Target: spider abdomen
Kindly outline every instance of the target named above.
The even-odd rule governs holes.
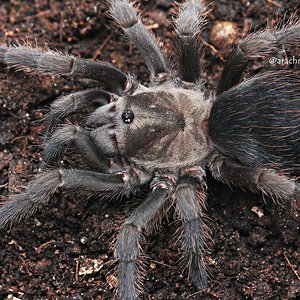
[[[244,164],[259,167],[267,167],[287,171],[291,173],[300,173],[300,90],[299,86],[300,78],[297,74],[285,71],[284,74],[269,72],[255,77],[242,83],[238,86],[222,94],[214,104],[209,121],[209,134],[216,148],[225,155]],[[252,97],[255,93],[256,97]]]

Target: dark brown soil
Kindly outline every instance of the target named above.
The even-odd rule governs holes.
[[[240,299],[300,299],[300,241],[299,216],[291,213],[289,206],[278,206],[269,201],[264,202],[259,196],[236,189],[231,190],[226,186],[209,178],[209,194],[207,206],[208,223],[214,243],[210,243],[207,258],[211,273],[209,289],[200,294],[188,283],[186,271],[177,263],[181,256],[179,245],[171,238],[176,230],[171,212],[168,222],[164,221],[161,230],[149,236],[143,245],[147,258],[146,291],[142,299]],[[112,299],[115,282],[113,275],[113,253],[109,245],[126,215],[123,203],[113,202],[107,205],[72,197],[67,199],[66,207],[62,207],[61,199],[56,199],[35,216],[23,221],[8,232],[2,230],[0,245],[0,299],[8,299],[8,294],[23,299]],[[15,1],[0,1],[0,42],[27,41],[34,45],[47,46],[87,58],[111,61],[123,70],[139,74],[142,81],[147,79],[146,69],[141,58],[135,49],[122,38],[122,33],[106,17],[103,1],[89,0],[49,1],[45,0]],[[74,81],[53,77],[40,77],[17,72],[0,65],[0,200],[6,200],[8,193],[21,192],[33,175],[39,172],[44,130],[43,121],[51,103],[57,96],[88,87],[90,83],[83,81]],[[207,81],[208,89],[216,87],[222,64],[220,58],[224,57],[224,49],[211,47],[208,31],[214,22],[228,20],[237,24],[240,36],[244,30],[259,29],[265,27],[268,17],[277,16],[282,19],[285,12],[293,12],[299,9],[299,0],[283,1],[252,0],[228,1],[218,0],[212,2],[209,17],[211,21],[202,36],[207,43],[203,76]],[[174,31],[168,20],[174,9],[170,0],[142,1],[143,16],[147,17],[146,22],[164,42],[166,49],[171,50]],[[76,271],[96,260],[103,265],[100,271],[80,276]],[[251,73],[259,72],[261,65],[254,64]],[[263,213],[262,218],[252,211],[256,206]]]

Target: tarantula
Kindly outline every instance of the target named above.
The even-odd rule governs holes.
[[[300,186],[293,176],[300,172],[300,71],[276,70],[257,75],[240,83],[243,72],[251,60],[277,54],[299,45],[300,35],[300,22],[296,21],[278,30],[268,29],[248,36],[240,41],[225,65],[216,93],[209,97],[204,94],[205,89],[201,76],[201,45],[199,35],[205,23],[205,6],[202,1],[188,0],[181,4],[176,21],[178,40],[179,72],[174,71],[153,36],[142,23],[132,3],[126,0],[110,0],[110,14],[124,31],[126,36],[140,51],[150,72],[150,82],[148,86],[143,85],[135,78],[104,62],[91,61],[48,50],[44,51],[26,46],[0,46],[0,62],[30,72],[93,79],[105,85],[106,90],[95,88],[77,92],[62,97],[53,103],[47,121],[48,126],[45,143],[43,172],[31,182],[23,193],[14,196],[0,208],[0,228],[4,228],[26,216],[31,215],[41,206],[46,204],[58,190],[100,195],[129,195],[146,185],[150,185],[151,190],[146,198],[125,221],[118,235],[115,245],[115,257],[117,261],[118,298],[129,300],[136,299],[141,291],[141,275],[139,262],[141,255],[140,241],[144,231],[149,231],[173,204],[176,208],[177,216],[182,222],[180,235],[191,280],[199,290],[207,288],[207,272],[204,260],[203,250],[209,232],[203,220],[206,198],[206,168],[216,178],[230,184],[256,191],[278,200],[300,200]],[[59,163],[69,144],[73,144],[88,168],[62,168]],[[83,124],[77,125],[66,124],[67,117],[97,103],[101,106],[87,114]]]

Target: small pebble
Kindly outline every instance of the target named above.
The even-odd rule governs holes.
[[[9,300],[22,300],[19,298],[15,297],[11,294],[9,294],[6,299]]]
[[[80,240],[80,241],[82,244],[86,244],[88,240],[87,237],[82,237]]]
[[[79,276],[90,274],[94,274],[98,272],[103,266],[103,260],[98,258],[99,259],[93,259],[82,256],[81,258],[80,256],[80,264],[79,273],[78,271]]]
[[[253,206],[251,210],[253,213],[254,213],[260,218],[264,216],[264,212],[262,208],[261,207]]]
[[[106,278],[107,283],[109,284],[110,288],[116,288],[118,285],[118,281],[117,279],[114,275],[110,274],[112,275],[108,275]]]
[[[216,47],[220,49],[224,49],[228,47],[230,45],[235,43],[236,42],[239,35],[237,24],[229,21],[221,21],[219,22],[215,22],[212,27],[210,31],[210,40],[212,44]]]
[[[156,264],[152,262],[150,264],[150,269],[155,269],[156,268]]]
[[[7,37],[14,37],[14,31],[8,31],[6,34]]]

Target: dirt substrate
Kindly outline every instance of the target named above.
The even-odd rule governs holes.
[[[211,274],[209,289],[200,294],[188,282],[186,272],[178,262],[181,256],[180,247],[172,238],[176,229],[172,212],[159,231],[147,237],[143,245],[146,256],[147,275],[145,281],[146,292],[140,299],[216,299],[233,300],[300,299],[300,242],[299,217],[291,212],[288,205],[278,206],[251,193],[229,188],[209,177],[209,195],[207,205],[208,224],[213,242],[209,242],[209,250],[206,255]],[[2,230],[0,244],[0,299],[8,299],[9,294],[21,299],[113,299],[113,287],[116,283],[113,274],[113,252],[110,244],[123,220],[128,214],[125,201],[99,205],[99,200],[68,196],[66,204],[57,196],[53,201],[34,216],[16,226],[8,232]],[[86,0],[51,1],[41,0],[32,1],[5,0],[0,2],[0,42],[24,41],[42,47],[46,46],[86,58],[110,61],[126,72],[138,73],[142,81],[147,80],[146,68],[135,48],[123,39],[121,31],[106,18],[103,1]],[[51,103],[57,96],[94,85],[84,80],[69,80],[56,77],[40,77],[17,72],[0,65],[0,182],[1,200],[6,200],[8,193],[21,192],[34,174],[38,173],[45,127],[43,121]],[[210,23],[201,36],[206,40],[203,75],[209,89],[216,87],[222,64],[221,59],[225,56],[222,42],[214,48],[210,40],[209,31],[213,23],[226,20],[234,22],[238,27],[238,34],[242,36],[243,30],[262,29],[271,15],[282,19],[285,12],[292,12],[299,8],[299,0],[285,1],[242,0],[238,1],[212,1],[209,15]],[[168,51],[175,42],[170,14],[175,12],[170,0],[142,1],[141,6],[147,25],[161,37]],[[262,64],[251,64],[249,72],[253,74],[262,70]],[[142,195],[130,200],[135,205]]]

